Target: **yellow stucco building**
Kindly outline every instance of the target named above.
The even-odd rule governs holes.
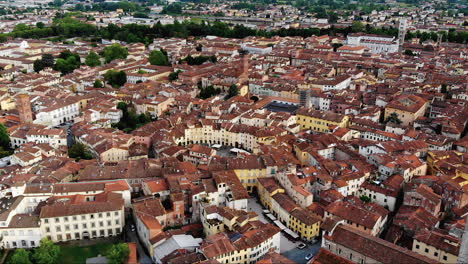
[[[297,124],[300,125],[301,129],[309,129],[318,132],[330,132],[330,126],[334,125],[341,127],[347,127],[349,122],[349,116],[336,113],[328,111],[320,111],[306,108],[302,108],[297,111]]]
[[[293,231],[297,233],[301,238],[309,241],[313,239],[318,236],[319,236],[320,230],[321,219],[308,210],[301,208],[297,208],[292,211],[290,215],[289,228]]]

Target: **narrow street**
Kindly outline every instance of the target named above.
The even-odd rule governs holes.
[[[125,236],[125,240],[128,242],[136,242],[137,246],[138,256],[138,263],[143,264],[149,264],[153,263],[150,257],[146,252],[144,247],[139,240],[138,236],[136,231],[134,232],[131,231],[131,225],[134,224],[132,218],[127,218],[126,220],[126,224],[124,228]]]
[[[280,236],[281,237],[280,244],[280,253],[290,259],[300,264],[306,264],[305,256],[310,253],[314,255],[317,254],[321,244],[321,240],[320,240],[313,244],[305,243],[307,247],[303,249],[298,249],[297,246],[303,242],[299,241],[290,241],[281,231]],[[250,211],[257,213],[259,220],[265,223],[273,223],[263,215],[263,206],[257,202],[256,198],[251,198],[248,202],[248,207]]]

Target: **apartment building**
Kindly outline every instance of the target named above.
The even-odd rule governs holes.
[[[441,230],[434,230],[430,231],[426,229],[422,229],[422,230],[415,234],[413,242],[412,251],[429,258],[438,261],[442,263],[457,263],[458,256],[460,251],[461,244],[458,238],[452,236],[446,233]]]
[[[417,118],[424,116],[429,103],[424,99],[418,96],[414,95],[402,95],[397,98],[393,100],[386,105],[385,110],[384,119],[386,120],[394,113],[396,114],[402,123],[400,124],[404,126],[408,126],[412,125]]]
[[[79,102],[75,100],[65,100],[50,106],[46,106],[41,109],[37,109],[36,118],[33,122],[35,124],[39,124],[44,125],[48,127],[52,127],[60,125],[60,124],[68,121],[72,121],[79,116],[80,112]]]
[[[297,111],[297,124],[299,124],[302,129],[309,129],[318,132],[329,132],[332,125],[340,127],[347,127],[348,125],[349,117],[345,115],[335,113],[327,111],[320,111],[304,108],[302,108]]]
[[[276,252],[279,252],[280,248],[280,229],[272,224],[265,224],[257,222],[257,225],[253,226],[245,232],[239,233],[234,237],[230,238],[225,232],[209,236],[202,242],[200,249],[201,253],[208,259],[212,260],[216,260],[220,263],[254,263],[260,259],[272,249]]]
[[[125,224],[124,205],[124,201],[121,194],[109,192],[99,193],[100,194],[87,195],[54,196],[48,199],[41,210],[40,216],[40,225],[42,234],[55,242],[83,239],[114,236],[121,233]]]

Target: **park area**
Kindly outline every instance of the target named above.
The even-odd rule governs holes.
[[[108,243],[101,243],[93,245],[85,246],[61,246],[61,250],[59,259],[63,263],[78,263],[76,264],[86,263],[86,259],[91,258],[99,256],[97,255],[105,256],[113,244]]]
[[[56,244],[44,237],[41,241],[40,246],[34,249],[17,249],[8,251],[8,257],[0,259],[0,263],[15,264],[31,264],[35,263],[42,264],[54,264],[65,263],[82,264],[86,263],[87,259],[92,259],[92,263],[103,263],[107,260],[111,263],[122,263],[130,257],[130,246],[126,243],[114,243],[108,239],[83,240],[73,241],[69,241],[65,243],[58,243]],[[135,254],[133,255],[136,262],[136,249],[134,249]]]

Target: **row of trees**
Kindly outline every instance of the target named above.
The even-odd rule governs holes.
[[[193,57],[190,55],[188,56],[182,60],[180,61],[182,62],[184,61],[188,63],[186,64],[193,65],[200,65],[207,61],[209,61],[213,63],[216,63],[217,61],[217,57],[213,55],[211,56],[199,56]]]
[[[31,252],[24,249],[16,249],[7,264],[33,264],[31,263],[40,264],[54,264],[59,263],[60,247],[47,238],[43,238],[40,243],[40,246]]]
[[[47,238],[43,238],[40,243],[39,247],[31,251],[23,249],[16,249],[7,263],[10,264],[56,264],[61,263],[60,256],[61,250],[60,246],[56,245],[50,240]],[[105,254],[109,264],[120,264],[125,263],[128,258],[130,251],[128,244],[124,243],[117,243],[119,244],[112,245],[109,250]]]
[[[79,55],[68,50],[66,50],[61,52],[57,60],[50,54],[44,54],[41,58],[34,61],[33,66],[35,72],[38,72],[48,67],[52,68],[57,71],[59,71],[63,74],[67,74],[72,72],[81,66],[80,57]]]
[[[463,43],[467,43],[468,41],[468,31],[456,31],[452,29],[447,32],[446,31],[440,32],[422,32],[418,31],[412,32],[408,32],[405,37],[407,39],[415,38],[419,38],[421,42],[428,40],[438,41],[438,35],[442,35],[442,41],[444,42]]]
[[[383,28],[376,28],[369,25],[363,26],[362,24],[356,23],[351,26],[343,28],[337,28],[333,26],[327,29],[309,28],[297,28],[281,29],[273,31],[259,30],[248,28],[242,25],[231,26],[222,22],[206,22],[202,23],[186,22],[181,23],[177,21],[173,24],[164,25],[157,23],[152,26],[133,24],[123,25],[122,27],[112,24],[98,29],[93,25],[84,23],[69,17],[65,17],[61,19],[56,19],[53,25],[49,27],[33,27],[19,24],[12,33],[4,34],[0,34],[0,41],[6,41],[7,36],[29,38],[43,38],[56,36],[69,37],[87,37],[94,36],[94,40],[105,39],[114,39],[131,43],[139,42],[147,44],[151,43],[154,38],[175,37],[185,38],[191,36],[200,36],[213,35],[222,37],[239,38],[250,36],[272,37],[273,36],[295,36],[308,37],[314,35],[327,35],[345,34],[357,32],[364,32],[374,34],[397,36],[398,29],[393,27]],[[451,31],[446,33],[445,40],[460,43],[468,43],[468,33],[465,31]],[[418,35],[418,32],[409,32],[408,35],[414,34]],[[423,38],[425,33],[419,33]],[[430,37],[434,37],[433,33]]]
[[[64,50],[66,51],[61,52],[57,60],[50,54],[44,54],[41,58],[36,60],[33,65],[34,71],[38,72],[48,67],[52,68],[55,70],[62,72],[62,74],[66,74],[70,73],[81,66],[81,60],[79,55],[68,50]],[[112,44],[112,45],[105,47],[103,52],[101,54],[107,63],[108,63],[116,59],[124,59],[128,56],[128,52],[127,48],[122,46],[119,44]],[[101,64],[101,57],[94,52],[90,52],[85,59],[85,64],[91,67],[100,66]],[[126,82],[124,82],[119,85],[121,85]]]

